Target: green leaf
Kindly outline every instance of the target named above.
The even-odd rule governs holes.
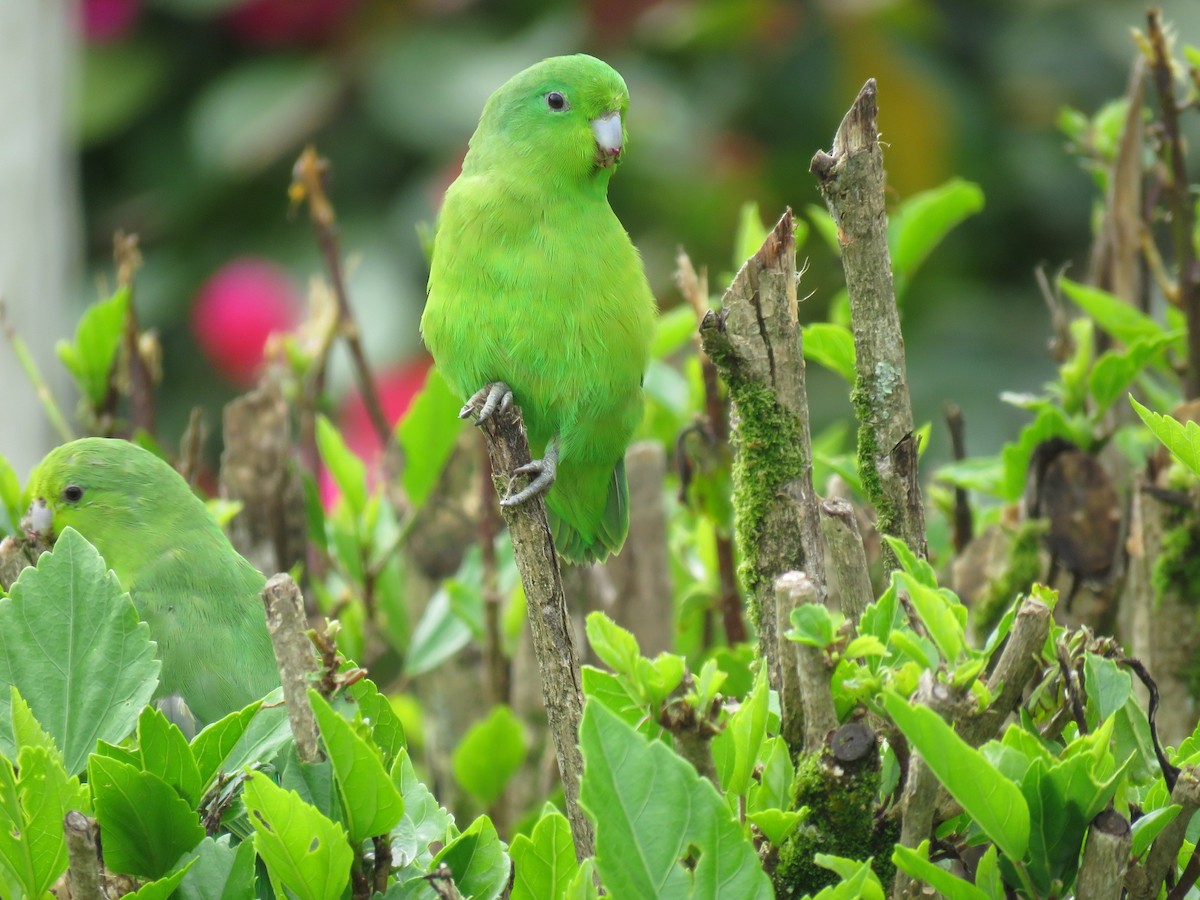
[[[943,660],[952,665],[959,661],[966,649],[966,642],[964,628],[965,609],[949,591],[931,588],[919,582],[905,571],[896,575],[908,595],[922,622],[941,653]]]
[[[900,274],[907,276],[915,272],[946,235],[965,219],[980,212],[984,205],[984,195],[979,185],[954,177],[942,185],[908,197],[890,217],[888,235],[894,269]]]
[[[56,751],[45,746],[25,746],[18,757],[19,778],[9,759],[0,756],[0,866],[7,869],[28,897],[41,897],[67,868],[67,853],[62,822],[67,812],[73,809],[84,811],[88,809],[88,793],[75,776],[68,776]]]
[[[599,893],[594,880],[594,860],[589,857],[581,863],[575,876],[572,880],[563,896],[563,900],[599,900]]]
[[[744,202],[739,211],[738,222],[735,237],[732,264],[735,271],[741,268],[745,261],[759,251],[770,230],[764,225],[757,202]]]
[[[1131,859],[1141,859],[1149,850],[1155,839],[1161,831],[1175,819],[1182,810],[1182,806],[1177,803],[1167,806],[1152,810],[1139,817],[1132,825],[1132,843],[1130,853]]]
[[[832,323],[817,322],[803,327],[802,332],[803,355],[805,359],[819,364],[839,375],[850,384],[854,384],[857,375],[856,368],[856,356],[853,336],[849,329],[844,326]]]
[[[339,900],[349,880],[353,854],[344,829],[301,800],[296,793],[278,787],[262,772],[252,772],[246,781],[243,797],[255,834],[254,845],[272,877],[304,900]]]
[[[276,781],[284,790],[294,791],[306,802],[334,821],[345,824],[345,818],[332,765],[327,759],[317,762],[302,762],[298,756],[294,743],[288,743],[275,759],[274,765],[277,771]]]
[[[193,866],[195,862],[189,862],[185,865],[162,878],[143,884],[139,889],[123,896],[129,900],[166,900],[175,895],[176,890]]]
[[[10,463],[4,456],[0,454],[0,512],[4,517],[0,522],[0,534],[17,534],[20,530],[20,523],[24,513],[21,502],[21,486],[18,478]]]
[[[188,743],[180,729],[157,710],[148,706],[142,712],[139,718],[137,730],[137,741],[143,770],[155,773],[169,784],[194,807],[199,804],[204,784]]]
[[[1149,429],[1178,460],[1195,475],[1200,476],[1200,425],[1193,421],[1181,422],[1172,417],[1150,411],[1130,395],[1130,402],[1139,416]]]
[[[897,867],[913,878],[927,883],[942,895],[951,900],[992,900],[986,892],[929,861],[928,857],[929,841],[925,840],[914,850],[897,844],[893,850],[892,860]]]
[[[636,672],[640,649],[636,638],[632,633],[618,625],[602,612],[591,612],[586,619],[586,633],[589,644],[597,657],[617,673],[631,678]]]
[[[431,864],[432,869],[443,863],[450,868],[456,886],[463,897],[469,897],[473,900],[495,900],[505,891],[509,880],[511,862],[491,820],[486,816],[480,816],[464,831],[445,846],[434,858]]]
[[[791,629],[787,631],[785,636],[790,640],[822,649],[829,646],[836,640],[838,630],[841,626],[842,622],[835,618],[835,614],[822,604],[816,603],[805,603],[793,609],[790,614]]]
[[[321,459],[351,510],[357,516],[361,516],[367,504],[367,486],[365,465],[359,457],[350,450],[335,426],[325,417],[318,414],[316,426],[316,439]]]
[[[363,678],[349,688],[349,695],[359,706],[366,721],[370,724],[372,740],[382,756],[385,767],[390,769],[401,750],[406,746],[403,725],[387,697],[382,694],[371,680]]]
[[[94,408],[102,407],[107,395],[110,375],[122,341],[130,299],[129,288],[120,288],[111,298],[92,304],[80,318],[73,341],[60,340],[55,348],[60,360],[72,375],[83,397]]]
[[[261,702],[257,701],[242,711],[232,713],[201,731],[193,741],[192,752],[206,789],[219,773],[235,773],[250,765],[269,762],[292,737],[286,710],[280,699],[282,690],[278,689]]]
[[[10,685],[10,698],[12,717],[12,727],[14,739],[14,758],[18,757],[21,751],[27,747],[44,747],[62,762],[62,755],[50,734],[44,730],[34,716],[29,706],[21,696],[15,685]]]
[[[1094,415],[1102,413],[1112,405],[1153,359],[1160,356],[1163,348],[1180,339],[1186,332],[1171,331],[1153,338],[1143,338],[1136,341],[1124,350],[1108,350],[1097,359],[1089,374],[1088,387],[1096,405]]]
[[[255,860],[254,841],[246,840],[233,847],[230,842],[230,835],[224,834],[218,838],[206,837],[195,849],[185,856],[181,862],[194,861],[181,882],[175,895],[176,900],[252,900],[255,896]]]
[[[766,666],[760,666],[754,688],[731,717],[725,729],[711,741],[712,752],[721,786],[728,793],[740,796],[747,794],[760,750],[766,734],[766,726],[769,709],[769,688],[766,677]]]
[[[591,698],[604,705],[632,727],[636,728],[647,737],[658,738],[664,730],[647,715],[644,704],[635,696],[622,678],[611,673],[585,664],[582,668],[582,682],[585,696]]]
[[[493,707],[487,717],[471,726],[461,739],[453,755],[453,770],[458,783],[484,807],[489,807],[499,798],[512,775],[518,771],[528,753],[522,724],[508,707],[501,704]]]
[[[454,820],[445,809],[441,808],[423,783],[418,780],[406,750],[402,752],[398,756],[391,773],[392,782],[400,791],[404,801],[404,815],[392,833],[393,864],[399,868],[415,864],[425,871],[434,854],[428,849],[431,843],[445,843]]]
[[[747,813],[746,819],[758,827],[771,843],[777,846],[781,845],[784,841],[807,816],[807,810],[784,810],[776,808]]]
[[[568,820],[556,811],[545,811],[529,835],[520,834],[514,838],[510,850],[515,876],[511,900],[540,900],[563,897],[580,868],[576,857]]]
[[[131,732],[141,709],[154,694],[159,666],[147,624],[140,622],[135,606],[92,546],[69,526],[58,538],[53,552],[41,556],[36,567],[25,568],[7,597],[0,600],[0,700],[0,752],[13,757],[9,684],[16,686],[42,726],[55,740],[70,774],[81,772],[97,739],[118,742]]]
[[[295,150],[334,107],[340,90],[338,77],[331,65],[318,55],[268,54],[255,55],[219,70],[219,74],[203,81],[200,96],[190,105],[188,130],[195,157],[208,169],[239,176],[254,173]]]
[[[773,809],[785,809],[790,805],[792,785],[795,777],[795,768],[786,742],[779,735],[765,739],[758,758],[762,768],[757,785],[752,785],[748,795],[747,809],[751,812]]]
[[[656,323],[655,333],[651,347],[651,357],[660,360],[682,348],[698,331],[696,312],[686,303],[669,310],[661,312]]]
[[[841,256],[841,246],[838,227],[825,207],[814,204],[807,204],[804,209],[809,222],[831,251],[837,256]]]
[[[403,800],[384,767],[378,751],[364,740],[346,720],[341,717],[315,689],[309,688],[308,695],[338,787],[351,843],[356,845],[369,838],[387,833],[400,821],[403,814]]]
[[[1076,282],[1061,276],[1057,282],[1060,290],[1113,337],[1127,345],[1131,345],[1142,339],[1159,339],[1166,329],[1137,308],[1106,291]]]
[[[585,762],[580,801],[596,823],[596,864],[609,896],[627,898],[685,898],[725,896],[748,900],[766,900],[774,894],[753,847],[712,785],[661,741],[648,741],[601,704],[588,699],[579,736]],[[692,847],[703,849],[693,868],[681,864]]]
[[[429,369],[423,389],[413,398],[408,410],[395,429],[396,437],[405,454],[404,487],[410,501],[416,509],[422,507],[434,489],[450,457],[459,435],[467,423],[457,416],[463,400],[455,396],[436,369]]]
[[[110,871],[157,880],[170,872],[182,855],[196,846],[206,836],[196,811],[168,783],[154,773],[141,771],[115,759],[93,754],[88,763],[88,780],[93,794],[96,817],[103,835],[105,864]]]
[[[1020,788],[1002,776],[982,754],[962,740],[938,714],[924,706],[912,706],[896,693],[887,690],[882,696],[882,702],[888,714],[949,792],[986,835],[999,846],[1001,851],[1012,859],[1024,858],[1030,836],[1030,811]]]
[[[835,856],[831,854],[815,853],[813,862],[838,874],[844,880],[839,884],[834,886],[834,896],[857,900],[885,900],[883,889],[870,864],[870,860],[863,861]]]
[[[1006,894],[999,867],[997,846],[991,843],[977,864],[975,885],[982,890],[992,900],[1005,900]]]
[[[457,579],[447,579],[431,598],[413,632],[410,646],[405,661],[405,673],[412,677],[431,671],[471,641],[472,630],[469,624],[458,611],[463,608],[463,604],[453,602],[453,596],[477,590]]]

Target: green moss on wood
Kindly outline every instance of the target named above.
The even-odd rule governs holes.
[[[1014,601],[1020,596],[1028,593],[1032,585],[1041,575],[1041,541],[1050,526],[1048,520],[1034,519],[1022,522],[1012,531],[1007,563],[1001,575],[990,582],[975,604],[975,633],[986,635],[994,628]]]

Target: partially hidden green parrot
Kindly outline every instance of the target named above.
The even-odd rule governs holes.
[[[69,525],[93,544],[130,595],[141,617],[149,626],[161,664],[159,697],[180,696],[200,725],[208,724],[265,696],[280,684],[260,595],[265,577],[239,555],[184,479],[169,464],[139,446],[119,439],[83,438],[56,448],[40,462],[31,480],[32,503],[23,523],[29,536],[50,540]]]
[[[642,382],[656,321],[656,305],[639,255],[607,201],[607,185],[625,151],[628,92],[622,77],[604,62],[583,54],[546,59],[515,75],[488,99],[457,179],[448,189],[439,215],[421,331],[445,381],[467,401],[462,417],[476,410],[479,423],[514,401],[522,410],[535,460],[517,471],[534,477],[526,488],[501,501],[512,506],[545,491],[557,548],[567,560],[580,563],[603,559],[620,550],[629,528],[628,488],[623,454],[643,414]]]

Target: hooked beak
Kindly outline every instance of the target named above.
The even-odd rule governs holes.
[[[619,111],[615,111],[590,121],[597,147],[597,163],[604,168],[613,165],[621,155],[623,141],[621,115]]]
[[[27,536],[32,539],[47,537],[53,532],[53,511],[47,504],[44,499],[39,497],[34,500],[22,520],[21,525]]]

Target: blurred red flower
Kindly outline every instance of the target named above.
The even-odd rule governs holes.
[[[83,0],[82,5],[83,34],[89,43],[102,43],[114,41],[123,37],[132,30],[140,14],[141,0]]]
[[[357,4],[359,0],[250,0],[231,12],[226,19],[230,28],[237,37],[247,43],[260,46],[275,46],[297,42],[306,43],[321,42],[333,34]]]
[[[228,263],[209,278],[201,288],[192,307],[191,325],[200,347],[221,375],[239,387],[253,384],[263,361],[263,349],[270,334],[293,329],[300,319],[301,301],[287,273],[271,262],[253,258],[241,258]]]

